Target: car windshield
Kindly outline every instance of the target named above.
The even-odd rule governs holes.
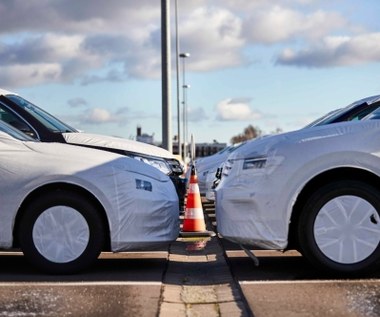
[[[379,108],[378,108],[374,111],[363,118],[362,120],[373,120],[377,119],[376,120],[380,119],[380,105]]]
[[[12,126],[8,124],[3,121],[0,121],[0,131],[4,132],[19,140],[24,141],[33,141],[35,142],[36,140],[30,137],[17,129],[13,128]]]
[[[312,126],[322,125],[326,122],[329,122],[336,114],[340,114],[344,109],[338,109],[333,111],[332,111],[315,120],[304,127],[305,128],[314,127]]]
[[[335,110],[330,112],[316,120],[304,127],[307,128],[311,128],[309,127],[324,125],[337,122],[362,120],[366,116],[375,110],[379,107],[379,102],[373,102],[375,103],[364,101],[366,102],[357,102],[350,105],[346,107]]]
[[[38,107],[21,97],[17,95],[6,95],[6,97],[12,101],[20,107],[29,112],[33,117],[39,121],[52,132],[58,132],[62,133],[69,132],[78,132],[77,130],[64,123],[50,114]]]

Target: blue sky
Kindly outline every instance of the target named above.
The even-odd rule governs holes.
[[[232,136],[240,133],[250,124],[269,134],[276,130],[288,131],[300,128],[327,112],[367,96],[380,94],[380,2],[376,0],[355,1],[347,0],[179,0],[179,18],[180,51],[192,54],[186,61],[186,82],[192,87],[188,89],[188,130],[198,142],[229,142]],[[161,112],[160,1],[144,0],[27,0],[0,0],[0,87],[16,92],[80,130],[130,138],[134,138],[138,124],[146,134],[154,134],[156,142],[161,140]],[[173,37],[172,106],[172,134],[177,132],[177,107],[175,65],[174,26],[172,22]],[[174,0],[170,5],[174,19]]]

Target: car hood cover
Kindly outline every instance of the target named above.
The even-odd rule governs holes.
[[[45,158],[45,165],[51,166],[52,171],[58,168],[63,169],[63,167],[70,171],[80,170],[84,170],[103,165],[104,166],[109,165],[121,170],[128,171],[138,174],[148,176],[162,182],[166,182],[170,179],[157,169],[150,166],[137,160],[113,153],[89,148],[79,148],[75,146],[57,143],[29,142],[23,142],[24,146],[37,153]]]
[[[122,150],[130,152],[143,154],[153,156],[165,158],[174,158],[173,154],[166,150],[157,146],[152,145],[123,138],[101,135],[86,133],[79,132],[77,133],[64,133],[62,134],[66,142],[70,144],[80,145],[92,147],[113,149]]]

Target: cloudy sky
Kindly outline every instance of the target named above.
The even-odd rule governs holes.
[[[191,85],[187,91],[188,129],[197,142],[229,142],[231,136],[241,133],[250,123],[267,134],[278,129],[285,131],[297,129],[327,112],[367,96],[380,94],[380,1],[374,0],[178,0],[180,51],[192,54],[186,61],[186,84]],[[156,142],[161,140],[161,111],[160,0],[0,0],[0,87],[16,92],[80,130],[132,138],[136,136],[136,127],[140,124],[144,133],[154,134]],[[174,0],[171,5],[173,19],[172,133],[177,134],[177,104],[175,67]]]

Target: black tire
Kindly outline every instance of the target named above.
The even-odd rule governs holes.
[[[360,181],[350,180],[341,180],[324,185],[312,194],[305,204],[300,216],[298,228],[298,237],[302,253],[310,262],[322,270],[347,275],[358,275],[375,269],[380,263],[380,192],[372,186]]]
[[[18,229],[18,237],[21,249],[28,260],[39,269],[52,274],[68,274],[75,273],[91,265],[98,257],[103,247],[105,239],[104,225],[98,211],[93,204],[75,192],[57,190],[36,199],[27,206],[20,220]]]

